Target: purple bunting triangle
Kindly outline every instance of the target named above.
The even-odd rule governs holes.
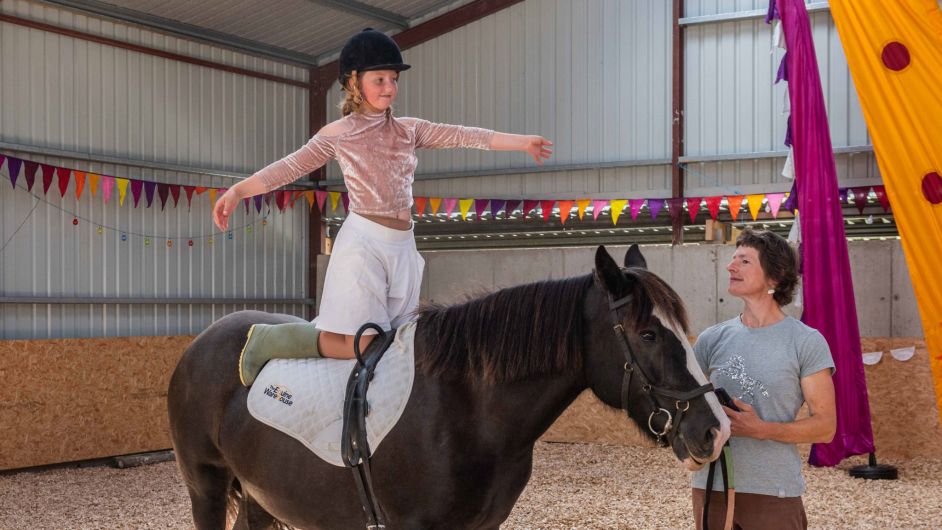
[[[784,145],[788,147],[792,147],[793,142],[793,138],[792,123],[791,116],[787,121],[786,137],[785,138]]]
[[[780,19],[777,6],[777,2],[775,0],[771,0],[765,17],[765,23],[770,24],[774,20]]]
[[[794,214],[797,207],[798,192],[797,187],[794,183],[788,197],[787,197],[783,206],[784,209]]]
[[[244,198],[242,202],[243,202],[245,210],[245,213],[248,214],[250,210],[250,198],[246,197],[247,198]]]
[[[12,157],[7,157],[7,164],[8,170],[12,185],[15,187],[17,179],[19,175],[21,166],[23,161],[20,159]]]
[[[157,186],[157,192],[161,202],[161,210],[163,211],[165,208],[166,202],[169,197],[169,185],[165,183],[158,183]]]
[[[131,178],[130,183],[135,208],[138,206],[141,195],[143,188],[143,181],[132,179]]]
[[[787,83],[787,67],[786,58],[787,57],[783,56],[778,70],[774,84],[776,84],[784,79]]]
[[[253,199],[254,199],[254,203],[256,210],[257,213],[260,213],[261,211],[263,200],[263,196],[261,195],[255,195]]]
[[[146,197],[147,207],[151,207],[152,204],[157,183],[150,181],[144,181],[144,189]]]
[[[496,218],[501,209],[505,206],[507,200],[493,199],[491,201],[491,210],[492,216]],[[505,218],[507,215],[505,211]]]
[[[475,211],[478,220],[487,209],[488,203],[491,201],[488,199],[475,199],[474,203]],[[493,215],[493,209],[492,212]]]
[[[34,184],[35,180],[36,173],[39,167],[38,163],[30,161],[25,161],[25,176],[27,184],[28,189],[30,192]]]
[[[52,182],[56,167],[46,164],[39,164],[42,170],[43,186],[43,190],[44,194],[47,194]]]
[[[838,192],[839,198],[840,203],[842,204],[846,202],[847,202],[848,190],[847,188],[839,188]]]
[[[650,212],[652,220],[655,219],[663,207],[665,201],[662,199],[648,199],[648,208]]]

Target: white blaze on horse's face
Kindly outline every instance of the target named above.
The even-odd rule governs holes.
[[[686,366],[692,377],[701,385],[709,382],[696,359],[693,349],[686,335],[681,329],[677,322],[667,316],[658,308],[653,313],[663,326],[673,332],[677,339],[684,347],[686,354]],[[730,436],[730,422],[714,392],[708,392],[704,396],[721,426],[715,437],[713,450],[710,461],[718,458],[724,445]],[[692,471],[699,469],[702,465],[695,462],[689,457],[683,461],[686,468]]]

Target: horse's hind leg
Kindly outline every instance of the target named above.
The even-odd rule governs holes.
[[[229,493],[233,478],[231,472],[226,468],[209,465],[197,465],[187,469],[181,464],[181,472],[186,483],[190,498],[194,523],[197,530],[225,530],[227,522],[227,510]]]

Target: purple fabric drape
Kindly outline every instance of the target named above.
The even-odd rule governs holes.
[[[832,466],[849,456],[871,452],[874,448],[867,389],[862,360],[860,339],[847,246],[838,194],[836,171],[818,68],[809,20],[803,0],[777,0],[777,12],[781,18],[787,47],[787,67],[796,180],[801,192],[798,197],[803,257],[803,321],[820,332],[828,342],[836,367],[834,378],[837,408],[837,431],[832,443],[813,445],[809,463],[818,466]]]

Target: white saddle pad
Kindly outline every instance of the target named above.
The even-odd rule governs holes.
[[[341,455],[341,440],[344,396],[349,377],[356,360],[309,359],[273,359],[265,365],[250,389],[247,403],[249,412],[258,420],[297,439],[322,459],[337,466],[344,466]],[[399,419],[410,396],[414,378],[414,342],[415,322],[410,322],[398,328],[396,337],[378,364],[367,394],[370,410],[366,420],[368,439],[371,451],[375,454],[381,442]]]

